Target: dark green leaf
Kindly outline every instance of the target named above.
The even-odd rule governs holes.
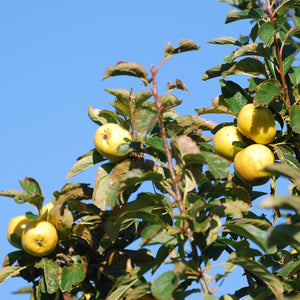
[[[83,264],[81,263],[75,263],[70,266],[64,266],[62,270],[61,277],[61,283],[60,281],[61,290],[65,292],[70,292],[74,285],[74,287],[84,280],[85,276],[85,269]]]
[[[294,85],[300,84],[300,66],[296,66],[292,68],[291,69],[289,72],[289,76],[291,79]]]
[[[266,77],[266,73],[265,69],[264,64],[259,61],[259,60],[252,58],[246,58],[241,60],[236,63],[227,71],[227,75],[240,75],[257,76],[261,76]]]
[[[262,9],[261,8],[257,8],[257,9],[244,10],[240,12],[234,9],[234,10],[229,11],[226,17],[225,23],[227,24],[236,21],[246,19],[260,19],[263,17],[264,13]]]
[[[165,149],[164,144],[162,139],[158,137],[155,137],[147,139],[147,144],[154,149],[162,153],[163,154],[165,154]]]
[[[256,276],[265,283],[275,296],[277,300],[278,299],[282,297],[283,285],[279,278],[269,272],[264,266],[257,262],[256,261],[241,257],[235,257],[237,258],[230,259],[229,262],[239,265]]]
[[[174,290],[178,285],[179,284],[179,280],[173,271],[169,271],[164,273],[152,282],[151,290],[156,299],[161,300],[171,300],[172,298],[172,294]]]
[[[231,67],[235,65],[235,63],[227,63],[225,64],[221,64],[214,67],[208,70],[203,74],[202,79],[204,81],[209,79],[221,76],[226,77],[222,75],[226,73]]]
[[[47,259],[43,259],[42,262],[43,266],[42,267],[44,270],[44,280],[46,287],[46,289],[47,293],[51,294],[55,293],[58,289],[59,287],[59,283],[58,279],[60,274],[60,270],[59,264]]]
[[[192,40],[188,39],[184,39],[180,40],[179,46],[175,48],[169,43],[166,44],[164,50],[165,52],[164,57],[168,57],[176,54],[188,51],[197,50],[199,50],[201,47],[195,44]]]
[[[285,41],[287,41],[292,37],[298,35],[300,32],[300,25],[296,25],[298,26],[295,26],[289,29],[285,37]]]
[[[223,96],[225,101],[226,101],[229,106],[230,110],[233,114],[237,116],[239,113],[242,107],[252,101],[251,97],[246,93],[246,91],[233,81],[227,81],[222,79],[220,82],[221,87]]]
[[[292,276],[297,273],[300,269],[300,260],[296,260],[298,261],[291,261],[284,265],[283,268],[279,271],[277,275],[280,276],[284,277],[288,277]]]
[[[76,163],[72,166],[67,175],[66,180],[67,180],[94,165],[105,160],[107,160],[95,149],[94,149],[89,152],[83,155],[78,158]]]
[[[269,104],[278,97],[283,94],[283,89],[281,83],[276,79],[268,79],[259,84],[256,89],[256,94],[254,98],[254,103],[255,105],[264,104]]]
[[[270,232],[269,239],[270,244],[273,244],[278,246],[278,248],[283,248],[293,243],[300,244],[300,226],[298,225],[282,224],[284,225],[279,225],[277,226]]]
[[[226,222],[225,227],[238,234],[247,239],[249,239],[252,241],[261,248],[264,252],[269,253],[275,253],[277,250],[277,248],[273,246],[269,246],[268,243],[267,234],[262,230],[253,224],[249,223],[242,222],[241,223],[239,219],[238,220],[230,221],[231,222]]]
[[[133,62],[119,62],[114,66],[108,67],[106,70],[103,78],[104,80],[111,77],[116,76],[125,75],[137,77],[145,81],[149,81],[147,72],[145,68],[140,64]]]
[[[300,132],[300,106],[298,105],[293,105],[290,111],[290,118],[291,126],[293,131],[299,134]]]

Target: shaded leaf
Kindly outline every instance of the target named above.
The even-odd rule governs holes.
[[[277,250],[277,248],[273,246],[269,246],[268,243],[268,238],[266,233],[254,224],[249,223],[252,221],[246,222],[241,222],[238,218],[237,220],[226,222],[225,227],[247,239],[249,239],[252,241],[261,248],[264,252],[269,253],[275,253]]]
[[[121,62],[123,61],[119,62],[114,66],[108,67],[105,72],[103,79],[104,80],[111,77],[116,76],[125,75],[137,77],[145,81],[149,81],[147,72],[146,70],[141,64],[133,62]]]
[[[278,156],[282,163],[288,164],[296,168],[300,169],[300,164],[296,158],[294,157],[294,153],[292,149],[287,145],[273,144],[273,146],[275,150],[275,152]]]
[[[95,179],[95,183],[94,187],[93,198],[94,204],[99,208],[104,211],[106,207],[107,194],[109,189],[109,185],[110,173],[112,170],[114,166],[115,165],[111,163],[107,163],[100,166],[97,171]]]
[[[78,161],[71,167],[67,175],[66,180],[67,180],[94,165],[105,160],[107,160],[95,149],[94,149],[76,159]]]
[[[265,283],[275,296],[278,300],[282,295],[283,289],[283,285],[279,278],[269,272],[264,266],[257,262],[256,261],[241,257],[237,257],[229,260],[231,263],[239,265],[256,276]]]
[[[229,106],[230,110],[233,114],[237,116],[239,113],[242,107],[252,101],[251,97],[247,94],[245,90],[233,81],[227,81],[222,79],[220,82],[222,92],[224,99]]]
[[[282,269],[277,273],[278,276],[287,277],[293,276],[296,273],[300,270],[300,260],[296,260],[298,261],[291,261],[284,265]]]
[[[294,196],[285,196],[287,197],[281,196],[271,196],[271,197],[264,199],[260,205],[260,207],[265,208],[273,208],[271,209],[278,208],[292,210],[293,210],[298,214],[300,215],[300,197]]]
[[[183,90],[188,93],[189,93],[189,92],[187,88],[183,82],[181,80],[177,79],[176,78],[175,83],[169,82],[168,82],[167,86],[168,90],[172,90],[177,89]]]
[[[300,244],[300,226],[298,225],[282,224],[284,225],[279,225],[277,226],[270,232],[269,237],[269,243],[278,246],[278,248],[283,248],[293,243]]]
[[[290,123],[293,131],[299,134],[300,134],[300,121],[299,123],[300,117],[300,106],[298,105],[293,105],[290,111]]]

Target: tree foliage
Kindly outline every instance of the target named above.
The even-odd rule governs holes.
[[[164,95],[159,95],[157,85],[157,74],[165,62],[174,55],[200,49],[192,40],[181,40],[176,48],[168,42],[160,65],[149,70],[135,62],[120,62],[106,69],[103,79],[124,75],[135,77],[143,82],[145,89],[138,91],[119,89],[105,90],[114,97],[111,111],[88,107],[89,118],[97,124],[118,123],[130,131],[133,141],[127,141],[119,151],[131,151],[129,156],[118,162],[110,162],[93,148],[80,156],[67,174],[67,180],[94,165],[98,167],[93,188],[83,183],[74,184],[68,183],[53,193],[51,213],[58,223],[60,241],[55,252],[45,257],[33,257],[21,250],[9,253],[5,258],[0,273],[1,282],[11,277],[19,276],[30,282],[31,286],[17,292],[31,292],[31,299],[156,299],[160,300],[183,299],[194,293],[201,295],[203,299],[219,299],[214,296],[218,286],[238,266],[242,268],[248,283],[244,286],[237,284],[220,299],[239,299],[247,295],[249,299],[296,299],[300,294],[300,154],[299,150],[300,140],[300,67],[295,65],[299,49],[300,27],[300,0],[261,0],[222,0],[236,7],[227,13],[226,24],[248,18],[252,27],[249,34],[238,38],[226,36],[209,41],[214,44],[235,46],[235,50],[226,55],[221,64],[214,66],[203,74],[203,80],[219,77],[222,94],[213,99],[211,107],[195,108],[196,115],[179,115],[175,108],[183,103],[173,92],[177,90],[189,91],[180,79],[168,84]],[[267,106],[272,112],[278,127],[276,138],[268,147],[273,151],[277,162],[265,170],[273,174],[270,183],[270,193],[263,193],[243,183],[230,168],[231,162],[216,153],[211,143],[213,134],[228,123],[217,124],[203,117],[208,114],[226,114],[232,117],[233,126],[242,107],[252,102],[257,106]],[[13,198],[17,204],[29,203],[36,207],[38,214],[27,214],[32,219],[39,218],[44,200],[41,187],[34,178],[26,178],[20,182],[22,190],[3,190],[0,195]],[[277,195],[276,183],[282,176],[290,180],[289,196]],[[271,220],[253,208],[253,201],[259,198],[260,207],[273,211]],[[233,75],[246,75],[249,83],[245,88],[227,77]]]

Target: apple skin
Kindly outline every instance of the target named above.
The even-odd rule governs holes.
[[[270,178],[271,174],[262,170],[266,167],[273,164],[275,160],[274,155],[270,149],[266,146],[261,144],[252,144],[244,149],[237,153],[234,159],[234,167],[236,175],[247,185],[252,186],[261,185],[267,182]]]
[[[99,127],[96,132],[94,138],[94,143],[96,148],[99,153],[113,162],[117,162],[124,158],[128,156],[129,153],[117,153],[117,149],[121,144],[126,143],[125,138],[131,140],[131,136],[128,130],[118,124],[114,123],[106,123]]]
[[[253,103],[249,103],[243,107],[239,113],[237,121],[237,127],[242,134],[256,143],[261,144],[267,144],[272,143],[276,135],[276,126],[274,118],[271,111],[266,107],[255,107]]]
[[[217,153],[221,156],[231,161],[233,161],[233,160],[235,156],[240,150],[240,149],[234,146],[232,142],[239,142],[237,141],[243,142],[243,136],[235,126],[225,126],[218,130],[214,136],[213,141],[213,145]]]

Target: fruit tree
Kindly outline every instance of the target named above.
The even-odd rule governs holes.
[[[300,0],[222,0],[235,7],[226,15],[226,23],[249,19],[250,33],[237,39],[226,35],[215,39],[209,43],[236,47],[217,65],[203,73],[203,81],[218,77],[222,93],[214,98],[210,107],[197,107],[194,115],[178,115],[176,107],[185,103],[175,96],[174,90],[189,91],[180,79],[168,83],[165,91],[159,93],[157,75],[167,60],[184,52],[200,50],[200,46],[188,39],[182,39],[177,46],[166,44],[161,62],[158,66],[151,66],[149,70],[137,62],[120,62],[105,69],[103,80],[125,75],[142,82],[142,90],[110,89],[105,91],[115,98],[111,110],[88,107],[88,114],[92,122],[98,125],[94,138],[95,148],[79,156],[67,174],[67,180],[97,164],[93,187],[84,183],[68,183],[53,193],[52,202],[46,204],[38,181],[28,176],[20,182],[22,190],[1,191],[2,196],[14,198],[18,204],[31,203],[37,210],[12,221],[8,229],[8,240],[17,250],[6,255],[0,274],[1,282],[11,277],[20,276],[30,283],[31,299],[127,299],[191,299],[200,295],[203,299],[298,299],[300,295],[300,114],[300,67],[296,65],[300,46]],[[236,284],[221,297],[216,297],[216,290],[223,281],[230,280],[230,275],[234,268],[241,268],[247,284],[243,286]],[[291,181],[285,197],[277,194],[277,183],[283,177]],[[218,124],[208,119],[211,114],[226,114],[232,121]],[[249,80],[246,87],[227,77],[244,76]],[[270,211],[270,217],[252,208],[254,203]],[[265,183],[267,192],[262,192],[256,187]]]

